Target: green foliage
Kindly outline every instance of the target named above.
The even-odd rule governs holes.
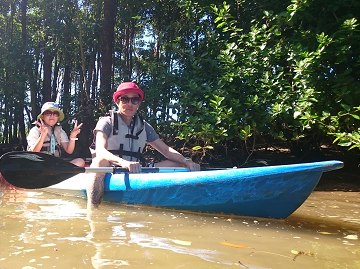
[[[26,11],[26,22],[22,20],[21,1],[4,1],[0,5],[0,92],[2,102],[0,117],[6,137],[17,136],[9,133],[16,127],[5,130],[7,125],[18,124],[8,122],[15,114],[21,115],[24,107],[30,120],[32,111],[39,110],[43,100],[44,86],[43,70],[45,55],[51,58],[51,93],[63,104],[69,118],[87,115],[98,117],[114,104],[110,95],[120,81],[129,80],[137,82],[147,95],[141,106],[141,112],[163,137],[169,136],[192,141],[195,145],[193,150],[205,152],[217,144],[230,141],[250,147],[249,141],[258,136],[269,137],[301,146],[309,141],[319,143],[330,136],[340,145],[352,148],[359,147],[360,91],[359,3],[355,1],[316,0],[258,1],[238,0],[224,1],[118,1],[114,34],[113,72],[111,89],[101,87],[102,62],[102,49],[108,44],[102,44],[103,1],[77,1],[78,6],[72,1],[38,1],[28,0]],[[94,123],[89,123],[89,137]],[[83,49],[84,58],[80,57]]]
[[[359,48],[356,44],[360,41],[358,21],[359,4],[349,1],[294,1],[284,4],[263,1],[257,2],[262,11],[246,1],[241,1],[242,13],[248,12],[254,15],[249,26],[249,21],[244,22],[242,17],[235,13],[231,4],[214,7],[217,17],[216,21],[223,34],[218,40],[227,46],[220,55],[222,73],[220,84],[228,95],[240,101],[241,105],[232,105],[232,112],[241,120],[239,124],[250,125],[262,134],[269,133],[280,139],[299,141],[304,138],[314,139],[320,129],[324,135],[332,130],[357,130],[359,123],[357,119],[359,115],[357,110],[350,114],[350,108],[359,104],[360,97],[359,78]]]

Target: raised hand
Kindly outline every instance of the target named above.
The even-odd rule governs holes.
[[[76,119],[74,126],[74,127],[70,134],[70,138],[76,138],[77,136],[81,131],[80,127],[81,128],[83,124],[84,123],[82,123],[78,125],[78,121]]]
[[[48,128],[47,126],[41,118],[40,119],[39,121],[35,121],[34,123],[36,123],[39,127],[39,131],[42,135],[46,136],[48,132]]]

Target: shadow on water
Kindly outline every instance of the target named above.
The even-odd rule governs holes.
[[[129,260],[136,260],[138,265],[142,263],[139,260],[139,256],[144,257],[144,258],[153,256],[156,251],[169,251],[175,254],[187,255],[197,257],[208,262],[217,262],[214,257],[218,254],[219,251],[199,248],[189,248],[192,242],[172,239],[162,236],[155,236],[150,233],[143,233],[148,229],[152,230],[149,221],[124,222],[124,217],[118,216],[107,216],[107,225],[112,226],[107,229],[104,227],[104,223],[101,222],[102,217],[100,212],[100,216],[87,217],[91,228],[91,231],[86,238],[96,247],[96,254],[91,258],[92,264],[94,267],[112,264],[113,265],[130,265]],[[127,253],[127,258],[124,260],[119,260],[105,259],[102,257],[106,257],[106,248],[108,243],[101,242],[97,242],[97,238],[104,235],[107,230],[110,243],[119,246],[136,246],[134,255]],[[115,214],[123,215],[127,214],[125,211],[117,212],[115,210]],[[149,249],[152,249],[154,253],[152,255]]]
[[[315,189],[317,191],[324,191],[331,192],[335,191],[352,192],[360,192],[360,182],[359,180],[360,168],[356,167],[356,169],[352,170],[348,169],[344,169],[336,170],[324,173],[321,178]]]

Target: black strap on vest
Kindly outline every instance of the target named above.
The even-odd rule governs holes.
[[[134,152],[122,150],[123,149],[115,150],[109,150],[112,154],[117,155],[120,157],[122,157],[124,155],[134,157],[138,159],[144,167],[146,163],[146,162],[145,158],[143,156],[140,151],[140,147],[138,151],[139,152]],[[120,145],[120,148],[122,148],[122,145]]]
[[[133,125],[131,129],[131,134],[127,134],[126,133],[125,138],[135,139],[137,140],[140,138],[138,137],[144,129],[144,126],[143,119],[140,115],[138,116],[142,123],[142,127],[140,131],[139,131],[134,135],[133,135],[135,124],[136,126],[136,121],[137,117],[134,117],[134,120]]]
[[[139,115],[134,117],[134,121],[132,125],[131,132],[131,134],[127,134],[126,133],[125,138],[134,139],[139,139],[139,135],[143,132],[144,128],[144,122],[143,117]],[[137,152],[136,152],[127,151],[123,150],[123,144],[120,144],[119,149],[120,150],[108,150],[112,153],[121,157],[124,155],[137,158],[144,166],[146,162],[140,151],[141,150],[140,146]],[[111,118],[113,125],[113,135],[118,135],[118,117],[117,113],[112,112],[111,114]],[[142,126],[142,127],[135,135],[133,134],[135,126],[136,126],[136,121],[138,117],[141,122]]]
[[[118,133],[118,117],[117,113],[113,112],[111,114],[111,118],[113,125],[113,135],[117,135]]]
[[[135,136],[133,134],[134,128],[136,124],[136,120],[137,118],[135,115],[134,120],[133,126],[131,130],[131,134],[128,134],[124,137],[126,138],[139,139],[139,137],[138,137],[144,129],[144,121],[141,115],[138,115],[139,118],[142,124],[142,126],[141,130],[136,133]],[[111,120],[113,124],[113,135],[117,135],[118,133],[118,117],[117,113],[113,113],[115,112],[111,113]]]

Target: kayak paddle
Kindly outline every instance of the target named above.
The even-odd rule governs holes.
[[[28,189],[35,189],[48,187],[54,185],[80,173],[124,173],[128,172],[128,169],[120,167],[79,167],[71,163],[48,154],[37,152],[15,152],[6,153],[0,157],[0,171],[2,176],[7,182],[16,187]],[[185,168],[161,168],[161,172],[190,171]],[[160,168],[142,168],[142,172],[159,172]]]

